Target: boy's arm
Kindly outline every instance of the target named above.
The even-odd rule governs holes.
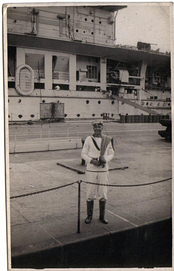
[[[90,137],[87,137],[84,143],[81,154],[82,159],[83,159],[87,162],[85,163],[90,163],[92,159],[93,158],[90,158],[88,154],[89,150]]]

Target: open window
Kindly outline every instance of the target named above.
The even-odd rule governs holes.
[[[86,77],[89,79],[97,79],[98,75],[98,71],[97,66],[91,65],[87,65],[87,72]]]
[[[45,78],[45,58],[43,54],[27,53],[25,55],[25,64],[29,65],[34,71],[34,78],[38,80],[38,82],[41,78]]]
[[[69,57],[65,56],[61,56],[53,55],[52,58],[52,78],[55,79],[60,80],[69,81]]]

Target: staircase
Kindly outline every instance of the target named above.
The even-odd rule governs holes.
[[[135,107],[133,108],[137,108],[149,114],[156,115],[160,114],[156,111],[143,106],[135,102],[133,102],[128,99],[123,98],[115,95],[112,95],[112,98],[124,103],[128,104],[129,105]]]

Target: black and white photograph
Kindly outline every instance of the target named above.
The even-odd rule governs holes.
[[[129,268],[172,268],[172,263],[172,87],[171,44],[172,14],[173,6],[172,2],[147,2],[142,3],[120,2],[80,2],[26,3],[3,4],[3,32],[5,131],[5,145],[7,229],[8,269],[49,269],[86,268],[90,269]]]

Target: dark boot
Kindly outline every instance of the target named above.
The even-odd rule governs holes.
[[[108,220],[105,219],[105,212],[106,200],[104,199],[100,199],[99,202],[99,206],[100,214],[99,219],[102,223],[107,224],[108,224]]]
[[[86,217],[85,222],[86,224],[90,224],[92,220],[93,212],[94,200],[88,200],[87,203],[87,219]]]

